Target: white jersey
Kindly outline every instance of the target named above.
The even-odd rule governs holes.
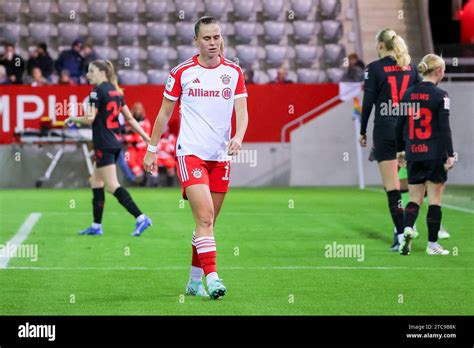
[[[227,153],[227,148],[231,134],[231,121],[235,99],[247,96],[243,73],[239,66],[229,60],[222,58],[219,65],[213,68],[207,68],[199,64],[198,60],[196,55],[180,64],[171,70],[164,93],[165,97],[173,101],[180,100],[180,129],[176,145],[176,156],[195,155],[203,160],[220,161],[231,160]]]

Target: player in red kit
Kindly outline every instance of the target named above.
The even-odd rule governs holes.
[[[243,73],[239,66],[223,57],[223,41],[219,24],[215,18],[206,16],[199,19],[195,25],[195,41],[200,53],[190,58],[172,69],[168,78],[161,108],[154,125],[150,143],[144,159],[145,170],[151,172],[156,166],[154,158],[159,140],[173,111],[176,102],[179,101],[181,122],[178,138],[176,143],[177,171],[183,191],[183,197],[189,200],[195,221],[192,246],[193,253],[190,279],[185,293],[192,295],[207,296],[201,277],[206,276],[209,295],[213,300],[225,296],[226,288],[217,273],[216,260],[216,245],[214,235],[214,226],[228,189],[231,165],[229,156],[238,155],[248,125],[247,96]],[[236,134],[231,139],[231,121],[234,108],[236,115]]]

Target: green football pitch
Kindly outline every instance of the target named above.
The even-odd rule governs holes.
[[[91,190],[0,190],[0,243],[4,248],[15,235],[27,232],[28,217],[35,212],[38,219],[23,242],[24,246],[37,247],[37,257],[12,257],[0,272],[0,315],[473,315],[474,283],[474,187],[447,187],[444,200],[443,223],[452,236],[441,245],[452,252],[449,256],[427,256],[425,252],[427,237],[425,205],[421,210],[417,225],[421,237],[415,241],[410,257],[389,251],[393,230],[384,193],[378,187],[362,191],[354,188],[295,188],[231,189],[215,228],[218,256],[218,271],[229,291],[221,301],[183,296],[189,272],[193,221],[189,205],[181,200],[180,189],[129,189],[143,211],[153,219],[153,226],[140,237],[131,237],[135,220],[119,205],[114,197],[107,193],[103,224],[104,236],[80,236],[76,233],[91,223]],[[360,253],[355,255],[348,252],[352,244]]]

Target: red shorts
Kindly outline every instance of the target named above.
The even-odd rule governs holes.
[[[178,156],[177,159],[177,174],[182,187],[182,194],[184,199],[187,199],[185,192],[186,187],[197,184],[203,184],[208,185],[211,192],[219,192],[226,193],[228,190],[230,171],[231,166],[229,161],[205,161],[194,155]]]

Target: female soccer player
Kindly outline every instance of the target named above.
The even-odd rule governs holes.
[[[86,115],[81,117],[69,117],[64,123],[77,122],[92,126],[95,160],[93,172],[90,181],[93,194],[93,216],[94,220],[91,226],[81,232],[80,235],[103,235],[101,224],[105,199],[104,188],[118,199],[119,203],[126,208],[128,212],[136,218],[136,225],[132,235],[138,236],[151,225],[151,220],[141,212],[126,189],[118,182],[115,165],[122,147],[112,130],[119,127],[118,118],[120,112],[124,115],[126,120],[137,133],[148,143],[150,139],[132,115],[123,98],[123,93],[118,85],[112,62],[103,60],[96,60],[90,63],[86,77],[95,86],[92,90],[89,97],[89,105],[86,109]]]
[[[404,40],[391,29],[383,29],[376,36],[376,49],[380,59],[373,62],[368,65],[365,72],[364,94],[362,110],[360,135],[359,142],[362,147],[367,147],[367,125],[374,103],[376,107],[375,112],[373,135],[373,144],[374,150],[373,155],[377,162],[387,196],[390,213],[397,232],[393,247],[398,248],[397,244],[401,243],[404,229],[403,212],[398,174],[398,167],[395,129],[397,120],[397,116],[394,111],[397,111],[397,107],[407,88],[413,85],[421,80],[414,65],[410,63],[410,57]]]
[[[445,64],[442,58],[433,54],[427,54],[418,65],[418,69],[423,76],[423,81],[407,90],[402,102],[410,106],[408,113],[405,117],[399,117],[397,128],[397,147],[399,152],[398,156],[401,160],[401,165],[406,160],[410,196],[410,200],[405,209],[405,222],[404,237],[400,247],[400,254],[409,256],[412,239],[417,237],[418,233],[413,228],[418,215],[419,209],[423,201],[426,186],[429,206],[427,215],[428,237],[428,245],[426,251],[429,255],[448,255],[449,251],[444,249],[437,241],[441,223],[441,203],[447,177],[447,171],[454,166],[454,153],[449,120],[450,100],[447,92],[436,86],[444,77]]]
[[[246,100],[247,94],[244,82],[244,77],[240,67],[222,56],[222,38],[219,25],[215,18],[206,16],[199,19],[195,25],[195,42],[200,52],[172,69],[167,82],[161,108],[155,122],[148,151],[144,159],[144,168],[149,172],[155,169],[154,155],[158,142],[171,115],[176,102],[180,101],[181,124],[176,146],[176,154],[178,162],[177,171],[183,190],[183,197],[189,200],[195,221],[195,231],[192,244],[193,253],[190,279],[185,293],[192,295],[207,296],[202,281],[203,272],[206,277],[209,295],[213,299],[218,299],[225,295],[226,289],[217,273],[216,264],[216,246],[214,236],[214,226],[228,188],[230,172],[230,156],[235,155],[239,152],[248,125],[248,117]],[[236,135],[230,140],[232,111],[235,107],[236,115]]]

